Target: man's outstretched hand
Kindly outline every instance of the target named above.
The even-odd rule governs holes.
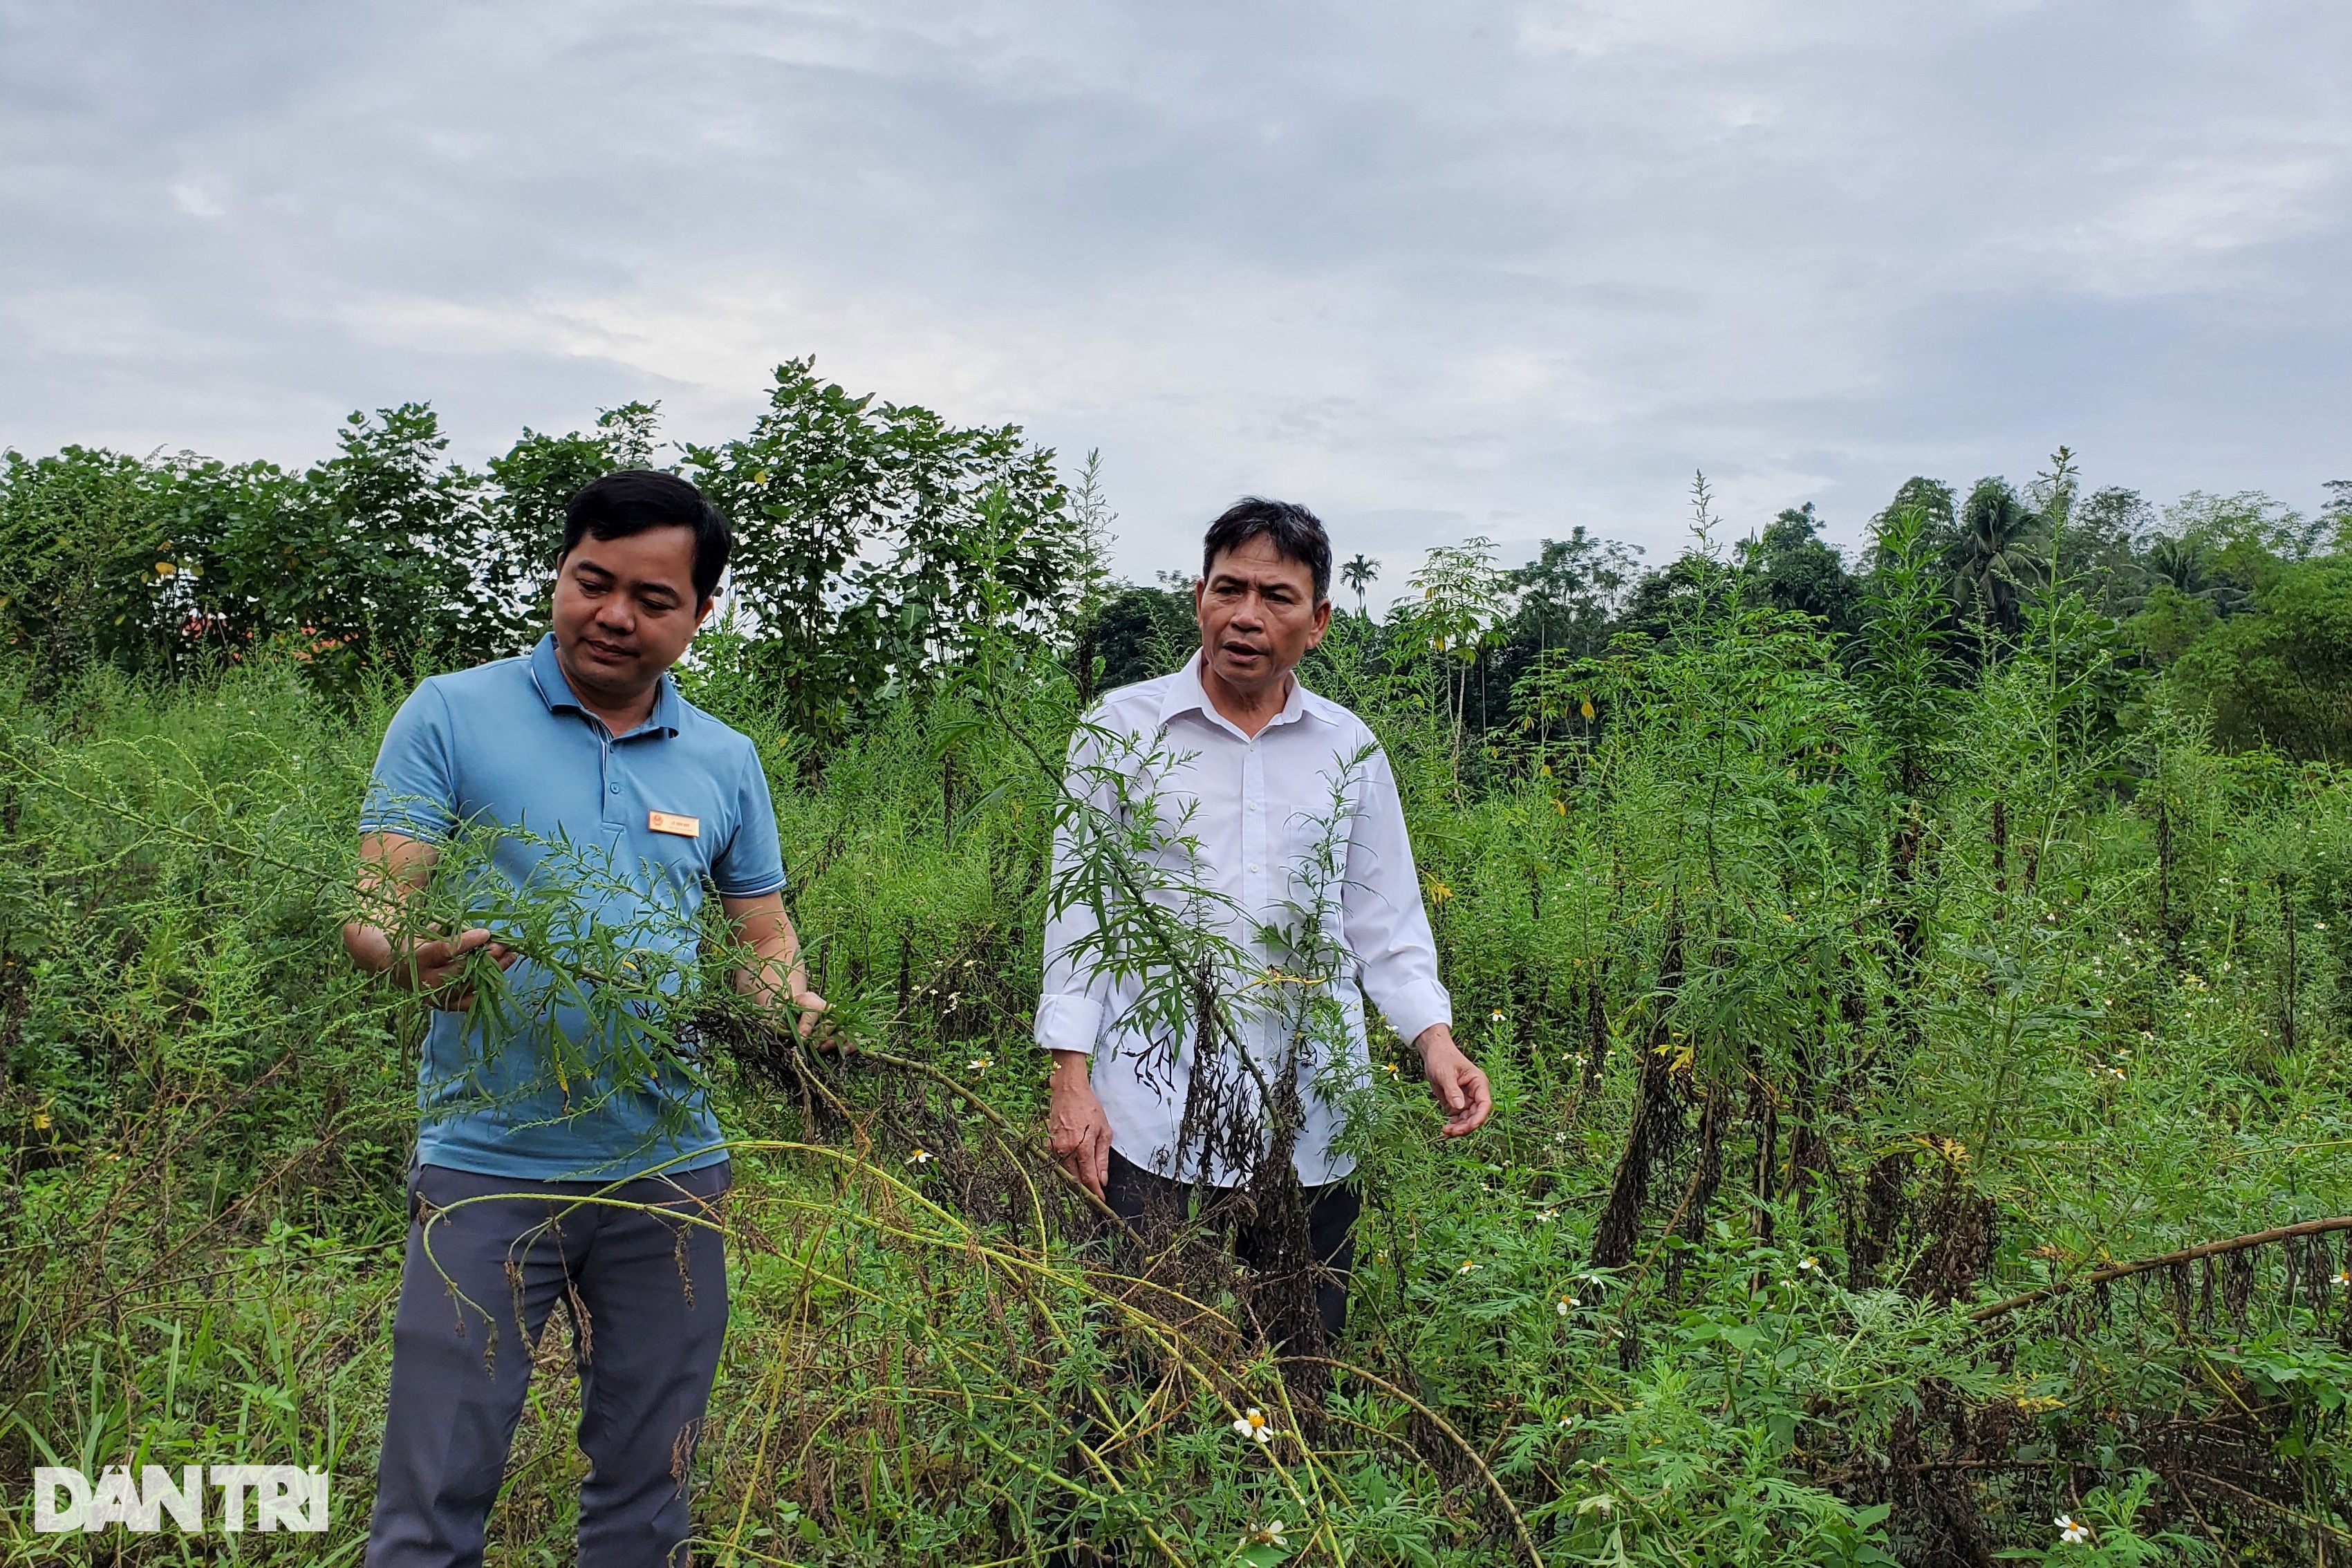
[[[1439,1023],[1423,1031],[1414,1042],[1422,1058],[1426,1080],[1447,1119],[1442,1130],[1443,1136],[1454,1139],[1473,1131],[1486,1121],[1492,1110],[1492,1090],[1486,1074],[1454,1044],[1449,1026]]]
[[[1071,1175],[1100,1199],[1104,1194],[1113,1131],[1089,1081],[1087,1056],[1079,1051],[1055,1051],[1055,1065],[1051,1078],[1047,1130],[1049,1154]]]
[[[836,1035],[834,1020],[828,1016],[829,1005],[821,995],[803,987],[792,996],[792,1005],[796,1016],[796,1033],[802,1041],[823,1049],[839,1048],[844,1043]]]
[[[452,939],[397,942],[381,928],[356,921],[343,928],[346,950],[362,969],[386,975],[396,984],[417,994],[436,1010],[465,1011],[473,1000],[473,987],[463,983],[462,973],[469,956],[479,949],[502,970],[512,966],[519,955],[485,928],[470,928]]]

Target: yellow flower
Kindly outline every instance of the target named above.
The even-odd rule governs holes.
[[[1591,699],[1588,697],[1581,700],[1580,703],[1580,712],[1581,717],[1589,721],[1593,719],[1596,714],[1596,710]]]
[[[1433,880],[1431,887],[1431,897],[1433,901],[1443,902],[1452,898],[1452,889],[1444,883]]]
[[[1553,804],[1555,805],[1556,813],[1561,816],[1565,816],[1565,808],[1564,802],[1556,800]]]

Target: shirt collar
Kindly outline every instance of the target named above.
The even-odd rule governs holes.
[[[579,702],[561,668],[551,632],[545,634],[529,656],[529,668],[535,689],[551,713],[569,710],[589,719],[596,717]],[[653,709],[645,721],[617,740],[650,735],[675,737],[679,731],[680,703],[673,679],[666,671],[660,679]]]
[[[1197,711],[1209,721],[1239,734],[1239,728],[1219,712],[1208,696],[1201,679],[1201,654],[1197,650],[1171,679],[1158,717],[1162,729],[1175,718],[1186,712]],[[1305,689],[1295,669],[1290,674],[1287,692],[1282,709],[1267,722],[1267,729],[1295,721],[1305,715]]]

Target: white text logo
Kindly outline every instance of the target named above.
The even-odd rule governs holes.
[[[206,1467],[188,1465],[174,1472],[163,1467],[144,1466],[135,1486],[128,1466],[109,1467],[94,1484],[79,1469],[41,1466],[34,1470],[34,1527],[37,1532],[98,1531],[117,1524],[142,1533],[157,1531],[166,1514],[184,1533],[206,1531]],[[257,1531],[325,1531],[329,1523],[328,1478],[323,1470],[289,1466],[213,1465],[208,1467],[210,1486],[220,1490],[217,1528],[233,1532],[245,1531],[249,1510]]]

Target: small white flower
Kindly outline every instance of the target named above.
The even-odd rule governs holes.
[[[1466,1274],[1478,1268],[1479,1265],[1474,1260],[1465,1259],[1459,1265],[1457,1272],[1461,1274]]]
[[[1816,1274],[1821,1273],[1821,1266],[1817,1258],[1812,1257],[1807,1257],[1801,1261],[1798,1267],[1802,1271]]]
[[[2086,1524],[2074,1521],[2070,1514],[2063,1514],[2056,1517],[2053,1522],[2060,1530],[2062,1542],[2073,1544],[2087,1543],[2091,1537],[2091,1530]]]
[[[989,1070],[992,1066],[992,1059],[985,1055],[968,1060],[967,1070],[976,1073]]]
[[[1244,1545],[1272,1545],[1277,1547],[1286,1547],[1286,1526],[1282,1520],[1275,1520],[1264,1525],[1252,1527],[1244,1537]]]
[[[907,1158],[908,1163],[919,1166],[929,1163],[936,1157],[927,1150],[918,1147],[909,1153]]]
[[[1273,1434],[1268,1420],[1261,1409],[1250,1406],[1243,1417],[1232,1422],[1232,1428],[1236,1434],[1254,1440],[1262,1446],[1269,1444]]]
[[[1555,1305],[1556,1315],[1565,1317],[1574,1309],[1581,1305],[1579,1299],[1571,1295],[1563,1295]]]
[[[1490,1011],[1490,1021],[1496,1024],[1500,1024],[1506,1022],[1506,1016],[1502,1009],[1497,1008]]]
[[[1557,1218],[1557,1210],[1548,1208],[1538,1212],[1534,1217],[1539,1223],[1549,1224]]]
[[[2340,1287],[2352,1289],[2352,1266],[2337,1270],[2334,1278],[2334,1282]]]

